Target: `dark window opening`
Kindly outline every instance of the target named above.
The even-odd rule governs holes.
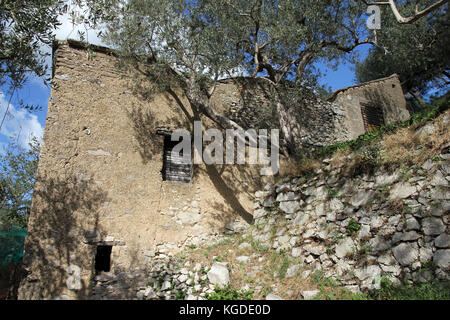
[[[163,162],[162,175],[163,181],[172,181],[188,183],[191,182],[192,172],[192,167],[190,160],[187,164],[183,157],[183,150],[179,153],[174,153],[173,149],[180,141],[171,141],[171,136],[164,136],[164,147]]]
[[[102,245],[101,246],[97,246],[97,251],[95,259],[95,269],[97,273],[104,271],[105,272],[109,272],[111,268],[111,256],[112,246]]]
[[[385,124],[383,112],[382,108],[378,105],[367,103],[362,103],[361,106],[361,111],[363,119],[365,130],[367,132],[372,132],[376,131],[382,126]]]

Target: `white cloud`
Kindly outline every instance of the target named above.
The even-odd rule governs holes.
[[[15,137],[19,145],[28,149],[28,144],[34,136],[41,142],[43,134],[43,127],[39,122],[37,116],[24,109],[18,109],[12,104],[11,104],[0,132],[0,149],[10,137]],[[105,45],[98,36],[98,30],[86,30],[84,25],[79,25],[73,26],[70,15],[65,14],[59,17],[61,24],[54,32],[56,39],[61,40],[73,39],[80,40],[78,31],[82,31],[86,33],[85,38],[89,43],[99,45]],[[8,105],[9,96],[6,96],[0,91],[0,122],[2,120]],[[34,75],[29,76],[30,83],[38,84],[44,90],[50,90],[43,84],[43,79]],[[51,76],[51,66],[52,60],[51,55],[46,58],[46,63],[49,67],[47,77]],[[47,45],[43,45],[41,48],[42,52],[51,53],[52,49]]]
[[[0,137],[8,139],[13,136],[19,145],[24,148],[29,148],[29,143],[32,139],[34,137],[41,141],[43,134],[43,126],[40,124],[36,115],[31,113],[24,109],[17,109],[12,103],[9,108],[2,127],[0,131]],[[4,94],[0,92],[0,122],[4,116],[8,106],[8,102]]]

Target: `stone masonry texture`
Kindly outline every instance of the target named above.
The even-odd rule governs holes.
[[[179,89],[172,94],[156,94],[149,100],[132,93],[132,78],[118,69],[114,55],[108,50],[87,51],[74,41],[60,41],[55,45],[52,89],[49,104],[25,247],[24,265],[28,275],[22,282],[19,291],[19,299],[87,299],[93,296],[98,284],[133,276],[133,270],[143,270],[156,255],[162,260],[169,254],[170,248],[180,250],[185,245],[202,240],[252,222],[254,214],[264,218],[266,212],[260,207],[260,197],[256,196],[258,209],[253,213],[255,192],[268,183],[273,183],[272,177],[260,177],[258,166],[242,165],[229,166],[213,165],[194,165],[191,183],[175,183],[162,181],[163,136],[157,134],[158,128],[193,130],[193,119],[202,119],[204,128],[215,127],[212,122],[195,114]],[[334,102],[324,101],[306,107],[301,115],[305,148],[312,148],[350,139],[361,132],[360,112],[343,102],[351,93],[341,92]],[[445,247],[444,226],[441,218],[433,220],[420,217],[420,227],[430,234],[423,245],[401,244],[392,251],[399,264],[419,261],[421,251],[425,250],[434,237],[440,236],[441,249],[431,254],[444,272],[448,264],[448,251]],[[212,100],[218,105],[230,106],[230,113],[245,112],[238,86],[224,80],[218,87]],[[111,279],[96,275],[95,256],[98,245],[111,245]],[[282,208],[298,221],[304,219],[297,213],[305,204],[295,197],[283,202]],[[383,104],[394,111],[387,113],[389,121],[402,120],[406,115],[401,102]],[[358,203],[359,217],[364,218],[362,210],[369,200],[356,194],[354,201]],[[135,291],[127,289],[133,287],[139,291],[139,284],[132,281],[121,288],[135,299]],[[247,92],[256,104],[265,102],[263,96]],[[308,212],[317,212],[315,203],[306,202]],[[385,82],[375,84],[375,93],[385,89]],[[388,86],[396,85],[399,89],[398,79],[393,78],[386,82]],[[344,252],[351,247],[345,242],[337,251]],[[308,249],[312,257],[318,256],[314,246]],[[245,127],[251,128],[253,120],[249,116]],[[321,196],[326,197],[326,191],[319,189]],[[418,190],[410,198],[416,201]],[[345,222],[340,222],[338,228],[345,228]],[[145,290],[145,296],[154,294]],[[376,245],[383,247],[381,239]],[[368,224],[377,222],[369,219]],[[333,204],[339,209],[339,202]]]

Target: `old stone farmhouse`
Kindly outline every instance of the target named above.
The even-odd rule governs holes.
[[[349,134],[348,139],[354,139],[366,132],[375,130],[382,125],[399,121],[407,120],[410,116],[398,76],[395,74],[389,77],[352,86],[335,91],[328,100],[342,106],[345,113],[345,125],[348,129]]]
[[[147,254],[159,243],[171,243],[176,247],[181,246],[188,238],[203,237],[237,227],[241,223],[252,222],[254,193],[274,178],[261,176],[257,167],[249,165],[199,165],[179,167],[171,161],[177,156],[170,154],[173,144],[164,134],[178,128],[192,129],[194,119],[198,119],[181,93],[161,94],[146,100],[132,93],[128,81],[115,66],[115,57],[107,48],[95,47],[93,56],[77,41],[58,41],[54,49],[54,76],[46,123],[25,248],[24,263],[29,275],[23,280],[19,293],[19,299],[53,299],[64,295],[74,299],[87,299],[91,294],[91,281],[99,271],[116,273],[141,267],[151,255]],[[409,115],[398,78],[394,76],[336,91],[330,100],[304,109],[301,126],[306,147],[314,147],[351,139],[387,123],[406,119]],[[223,81],[216,91],[214,99],[218,105],[232,106],[238,113],[242,108],[240,91],[231,81]],[[212,122],[202,118],[204,128],[213,127]]]

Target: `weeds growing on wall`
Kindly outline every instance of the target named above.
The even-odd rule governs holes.
[[[326,277],[323,270],[316,270],[312,275],[312,281],[317,287],[320,293],[313,299],[318,300],[368,300],[368,298],[365,294],[353,293],[347,289],[341,286],[338,280]]]
[[[381,289],[374,291],[370,296],[371,299],[380,300],[450,300],[450,283],[436,282],[417,284],[404,284],[396,285],[384,278],[381,279]]]
[[[333,157],[332,163],[334,167],[346,167],[347,174],[354,175],[370,172],[375,168],[383,166],[391,169],[403,166],[411,167],[420,162],[428,158],[433,158],[434,152],[440,148],[447,141],[448,133],[446,133],[439,139],[433,135],[426,137],[420,137],[414,130],[430,121],[436,119],[449,108],[449,104],[450,92],[447,95],[435,100],[430,104],[424,107],[420,112],[413,114],[409,120],[401,122],[393,123],[381,127],[377,131],[364,134],[353,140],[339,143],[324,147],[318,150],[311,156],[300,161],[299,168],[299,173],[304,176],[308,176],[316,169],[322,166],[322,159],[326,158]],[[347,157],[350,153],[354,153],[351,159]]]
[[[444,96],[436,100],[431,104],[426,106],[419,112],[412,115],[409,120],[388,124],[379,128],[379,130],[372,132],[368,132],[360,136],[356,139],[349,141],[336,143],[332,145],[323,147],[316,152],[314,158],[322,158],[330,156],[339,151],[344,151],[348,150],[355,151],[387,134],[392,134],[398,131],[399,129],[411,126],[419,126],[424,124],[428,121],[436,118],[448,109],[450,104],[449,105],[450,92]]]
[[[223,288],[221,288],[217,286],[215,288],[215,292],[206,295],[206,299],[209,300],[252,300],[253,296],[253,291],[251,290],[238,290],[228,285]]]

